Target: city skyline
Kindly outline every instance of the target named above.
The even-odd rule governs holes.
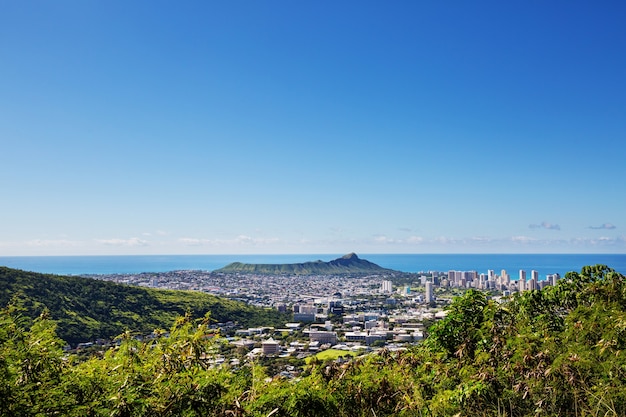
[[[626,30],[626,4],[567,2],[504,4],[493,1],[439,4],[355,2],[298,4],[288,2],[223,4],[218,2],[81,3],[65,1],[5,4],[0,15],[0,122],[2,214],[0,221],[0,256],[156,254],[458,253],[626,253],[626,189],[623,168],[626,151]]]

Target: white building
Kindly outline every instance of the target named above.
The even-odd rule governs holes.
[[[309,331],[309,338],[311,342],[318,342],[321,344],[329,344],[333,345],[337,343],[337,333],[329,331]]]
[[[265,355],[269,355],[278,354],[280,351],[280,344],[272,339],[272,338],[269,339],[262,342],[262,353]]]
[[[311,314],[315,315],[317,312],[318,311],[317,306],[316,306],[312,304],[308,304],[304,305],[300,305],[299,309],[299,313],[310,314]]]
[[[519,275],[518,288],[519,292],[522,292],[526,290],[526,271],[522,270],[519,271]]]
[[[425,287],[425,298],[427,303],[430,303],[434,301],[433,287],[433,283],[431,282],[426,282]]]
[[[560,278],[560,276],[557,272],[556,274],[552,274],[547,276],[547,278],[551,285],[555,286]]]

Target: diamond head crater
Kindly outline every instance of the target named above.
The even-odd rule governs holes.
[[[320,260],[301,263],[285,264],[252,264],[235,262],[215,271],[225,273],[247,273],[277,275],[322,275],[355,274],[384,273],[398,272],[393,270],[384,268],[374,263],[360,258],[354,253],[350,253],[339,258],[326,262]]]

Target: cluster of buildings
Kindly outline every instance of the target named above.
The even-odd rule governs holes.
[[[428,282],[432,283],[430,287],[436,286],[443,287],[472,288],[484,290],[502,291],[504,296],[513,292],[522,292],[530,290],[538,290],[550,285],[555,285],[560,278],[559,273],[547,275],[545,280],[540,280],[538,271],[532,270],[528,278],[526,270],[520,270],[517,279],[512,279],[507,270],[503,270],[497,275],[494,270],[488,270],[487,273],[479,273],[475,271],[461,271],[449,270],[446,275],[442,275],[438,272],[432,272],[431,277],[423,276],[420,277],[423,285],[427,286]],[[428,294],[428,288],[426,292]]]
[[[540,280],[538,272],[533,270],[528,276],[522,269],[514,279],[503,269],[498,275],[492,269],[484,273],[451,270],[446,272],[431,272],[398,276],[388,275],[287,276],[283,275],[225,274],[202,271],[177,271],[165,273],[101,276],[96,278],[137,285],[173,289],[198,290],[293,314],[292,321],[280,329],[268,328],[241,329],[229,327],[230,343],[247,351],[248,355],[287,356],[305,357],[328,348],[350,351],[385,346],[392,349],[422,340],[426,329],[431,322],[445,316],[444,304],[452,298],[448,290],[472,288],[497,292],[506,295],[512,292],[533,290],[556,284],[559,274],[548,275],[546,279]]]
[[[522,292],[532,290],[540,290],[547,286],[555,285],[560,278],[558,273],[548,274],[544,280],[540,280],[538,271],[532,270],[529,277],[525,270],[520,270],[517,279],[512,279],[509,273],[505,270],[501,270],[500,274],[496,274],[494,270],[488,270],[486,274],[475,271],[462,271],[450,270],[446,273],[435,271],[430,272],[426,276],[423,272],[417,280],[416,284],[424,289],[423,298],[418,297],[420,302],[431,303],[435,301],[434,288],[457,288],[468,289],[472,288],[482,290],[500,292],[505,296],[515,292]],[[380,285],[380,292],[388,294],[395,293],[392,280],[383,280]],[[408,284],[398,288],[395,292],[405,296],[412,296],[412,291]]]
[[[467,289],[471,288],[499,292],[505,296],[511,293],[542,289],[549,285],[555,285],[560,278],[559,274],[551,274],[540,280],[538,271],[532,270],[528,276],[525,270],[520,270],[515,280],[504,269],[497,275],[493,269],[480,274],[475,271],[459,271],[451,270],[446,273],[434,272],[417,276],[413,285],[394,286],[392,279],[380,279],[377,288],[373,288],[369,295],[370,304],[364,309],[358,307],[364,300],[351,299],[317,298],[305,303],[278,304],[277,308],[282,311],[293,311],[293,323],[288,324],[288,328],[278,330],[290,332],[298,331],[302,339],[286,345],[274,339],[267,339],[253,354],[291,354],[304,351],[315,352],[321,349],[330,348],[350,350],[373,346],[391,345],[396,346],[423,340],[426,323],[445,317],[445,312],[441,307],[441,302],[449,300],[435,298],[435,289],[440,289],[437,294],[445,293],[445,289],[458,288]],[[329,317],[341,318],[330,322]],[[377,301],[371,304],[372,298]]]
[[[184,270],[159,273],[117,274],[103,275],[89,275],[89,277],[133,285],[156,288],[199,291],[242,301],[252,305],[263,307],[275,307],[281,304],[303,303],[321,297],[328,297],[334,294],[340,294],[346,298],[356,298],[375,293],[384,277],[376,275],[357,275],[353,276],[339,275],[301,275],[297,276],[238,273],[219,273],[207,271]]]
[[[309,313],[294,313],[294,319],[299,317],[305,320],[286,323],[284,328],[253,328],[237,330],[232,344],[249,347],[249,356],[263,355],[294,356],[304,357],[329,348],[347,351],[359,351],[375,347],[386,346],[390,348],[398,348],[406,344],[421,341],[424,337],[424,321],[444,317],[442,312],[435,313],[424,307],[389,313],[371,311],[351,313],[333,317],[333,320],[328,320],[328,306],[311,305],[299,305],[300,311],[309,311]],[[314,317],[301,317],[297,314],[309,314]]]

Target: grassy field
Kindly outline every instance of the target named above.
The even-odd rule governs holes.
[[[353,356],[351,357],[357,356],[357,352],[348,351],[336,349],[327,349],[313,356],[307,357],[305,360],[307,364],[314,358],[316,358],[321,361],[329,360],[333,360],[338,358],[342,356]]]

